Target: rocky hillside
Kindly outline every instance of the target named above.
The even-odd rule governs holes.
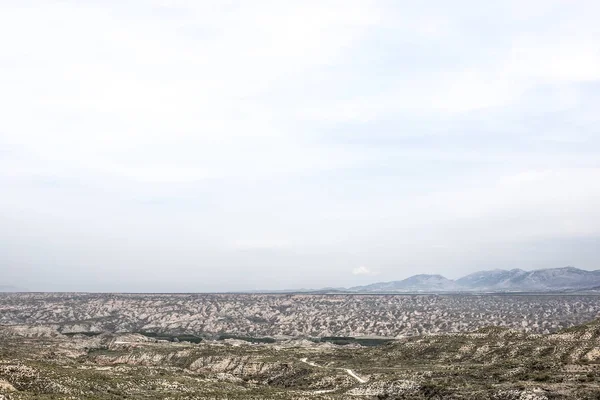
[[[281,337],[372,336],[399,337],[438,333],[456,333],[474,330],[490,325],[500,326],[536,333],[548,333],[597,318],[600,314],[600,295],[455,295],[334,295],[284,294],[276,295],[246,294],[61,294],[27,293],[27,294],[0,294],[0,325],[36,325],[53,327],[63,333],[146,332],[173,334],[192,334],[210,338],[224,334],[258,337]]]
[[[462,289],[477,290],[507,290],[514,286],[514,281],[528,273],[526,271],[519,269],[506,270],[496,269],[497,270],[485,271],[479,271],[456,280],[456,282]]]
[[[168,343],[137,334],[104,333],[96,336],[77,335],[68,337],[55,330],[30,326],[0,328],[0,398],[9,400],[52,399],[173,399],[184,400],[217,399],[314,399],[327,400],[350,399],[444,399],[505,400],[597,399],[600,391],[600,324],[594,322],[546,335],[529,334],[504,328],[490,327],[463,334],[417,336],[394,341],[378,347],[340,346],[303,340],[284,340],[269,344],[251,344],[234,340],[193,343]]]

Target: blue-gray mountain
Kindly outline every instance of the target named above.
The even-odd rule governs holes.
[[[381,282],[363,286],[354,287],[349,289],[350,291],[369,292],[384,292],[407,291],[455,291],[461,289],[457,283],[440,275],[419,274],[400,281]]]
[[[14,286],[8,285],[0,285],[0,292],[22,292],[27,291]]]
[[[487,271],[479,271],[456,280],[451,280],[439,275],[416,275],[400,281],[384,282],[376,283],[364,286],[352,287],[347,291],[356,292],[453,292],[469,291],[502,292],[546,292],[596,289],[600,287],[600,270],[589,271],[571,267],[544,269],[529,271],[519,269],[505,270],[499,269]]]

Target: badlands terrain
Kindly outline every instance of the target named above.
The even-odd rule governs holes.
[[[600,399],[600,296],[588,295],[435,295],[183,294],[73,294],[7,293],[0,295],[0,400],[51,399],[378,399],[480,399],[503,400]]]
[[[229,339],[220,341],[205,340],[199,343],[163,341],[138,334],[61,335],[51,327],[21,326],[0,328],[0,398],[14,400],[37,399],[178,399],[449,399],[530,400],[565,399],[598,399],[600,392],[600,324],[593,322],[546,335],[533,334],[504,328],[487,328],[468,333],[416,336],[391,341],[378,346],[342,345],[304,340],[283,340],[272,343],[253,343]]]
[[[600,316],[600,295],[472,295],[392,295],[226,294],[98,294],[0,293],[0,325],[47,325],[62,333],[93,333],[110,332],[192,334],[211,339],[223,333],[256,337],[279,337],[378,336],[394,338],[415,335],[473,331],[488,326],[506,327],[534,333],[548,333],[592,320]]]

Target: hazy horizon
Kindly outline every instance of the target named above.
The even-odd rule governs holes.
[[[15,289],[20,292],[63,293],[67,293],[71,292],[76,293],[130,293],[134,294],[138,293],[173,294],[185,294],[189,293],[193,294],[214,293],[265,293],[288,292],[310,290],[335,289],[348,289],[354,286],[343,287],[338,285],[334,285],[318,287],[291,287],[275,289],[271,288],[248,289],[226,290],[206,290],[202,291],[196,290],[168,290],[164,291],[158,290],[110,290],[104,289],[82,290],[30,290],[29,288],[11,284],[6,282],[1,282],[0,289]],[[356,286],[362,286],[377,283],[396,281],[400,281],[418,275],[441,275],[441,274],[422,272],[421,273],[405,276],[399,278],[377,279],[378,274],[371,274],[371,281],[367,280]],[[442,275],[444,277],[453,280],[463,277],[475,272],[482,272],[504,270],[509,270],[502,268],[495,268],[493,269],[484,269],[470,272],[469,274],[462,275],[452,278]],[[550,269],[557,269],[575,267],[571,265],[560,267],[540,268],[530,269],[516,268],[527,272]],[[575,268],[588,271],[600,271],[600,269],[594,270],[576,267]],[[354,275],[362,275],[355,271]]]
[[[151,293],[160,294],[164,293],[169,294],[185,294],[190,293],[194,294],[213,293],[267,293],[288,292],[310,290],[335,289],[349,289],[350,287],[333,286],[319,287],[292,287],[280,289],[272,289],[268,288],[256,289],[244,289],[232,290],[210,291],[178,291],[176,290],[160,292],[162,291],[120,291],[98,290],[80,291],[76,290],[72,291],[60,291],[30,290],[27,288],[14,285],[0,285],[0,289],[5,288],[17,289],[18,291],[31,292],[45,292],[50,293],[54,292],[59,293],[63,292],[98,293],[133,293]],[[369,281],[357,286],[362,286],[377,283],[386,282],[372,277],[372,281],[368,282]],[[506,270],[501,268],[497,268],[492,270],[479,270],[474,272]],[[415,276],[411,275],[406,277],[390,280],[393,281],[398,281]],[[521,269],[528,272],[544,269]],[[414,275],[437,275],[437,274],[422,273]],[[550,268],[551,269],[557,269],[569,267],[574,267],[569,265],[570,266]],[[454,280],[467,275],[465,275],[454,278],[448,278]],[[593,271],[588,269],[575,267],[582,270]]]
[[[380,281],[400,280],[419,273],[440,274],[453,279],[478,270],[559,268],[569,265],[588,270],[600,269],[600,55],[599,1],[544,1],[488,3],[466,1],[420,4],[371,0],[282,2],[126,1],[48,3],[35,0],[0,4],[0,35],[5,39],[0,45],[0,237],[0,283],[38,291],[171,292],[209,292],[357,286]]]

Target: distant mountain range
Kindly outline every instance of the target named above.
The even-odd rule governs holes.
[[[22,292],[27,291],[14,286],[8,285],[0,285],[0,292]]]
[[[381,282],[363,286],[354,287],[349,289],[350,291],[369,292],[419,291],[453,291],[460,290],[459,285],[454,281],[439,275],[418,274],[400,281]]]
[[[420,274],[398,281],[373,283],[369,285],[353,287],[345,290],[347,292],[365,293],[418,292],[434,293],[439,292],[542,292],[573,291],[600,288],[600,270],[591,271],[583,270],[573,267],[563,267],[565,268],[542,269],[531,271],[527,271],[519,269],[505,270],[500,269],[476,272],[456,280],[451,280],[439,275]]]

